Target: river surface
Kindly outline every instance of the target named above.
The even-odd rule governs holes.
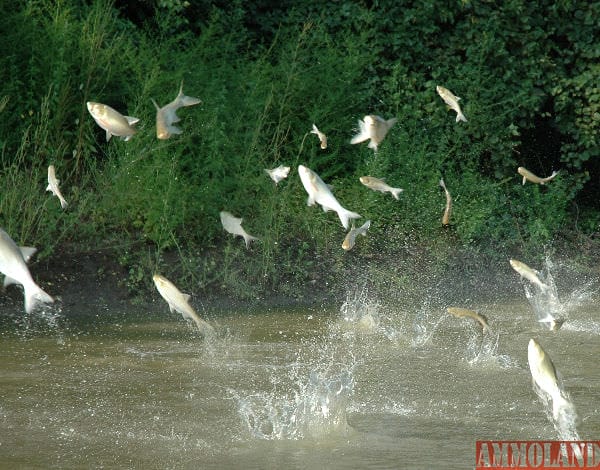
[[[600,439],[600,305],[585,289],[573,293],[558,309],[567,322],[556,332],[536,321],[536,294],[526,289],[509,302],[466,305],[487,316],[491,331],[484,335],[476,322],[447,315],[442,300],[403,308],[382,301],[363,288],[349,289],[345,303],[326,307],[215,312],[208,309],[201,313],[217,330],[216,338],[204,339],[180,315],[167,311],[145,315],[122,312],[89,315],[63,314],[58,307],[28,315],[14,314],[3,319],[0,343],[0,467],[5,468],[232,468],[334,468],[369,468],[462,469],[475,467],[475,440],[554,440],[563,438]],[[578,416],[572,423],[555,423],[548,403],[533,390],[527,357],[528,339],[536,338],[553,360]]]

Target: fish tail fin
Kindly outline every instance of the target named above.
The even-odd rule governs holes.
[[[391,191],[393,197],[397,200],[399,200],[399,194],[404,191],[403,190],[402,188],[393,188]]]
[[[467,120],[463,113],[462,112],[458,112],[456,118],[456,122],[463,121],[463,122],[467,122]]]
[[[62,209],[66,209],[68,207],[68,203],[67,202],[64,198],[60,198],[60,202],[61,206]]]
[[[399,119],[394,117],[387,120],[386,122],[388,129],[392,127],[398,120]]]
[[[348,229],[350,219],[357,219],[361,217],[359,214],[345,209],[343,208],[342,207],[340,211],[338,211],[338,215],[342,224],[345,229]]]
[[[26,313],[31,313],[35,308],[39,302],[46,303],[53,303],[54,299],[48,294],[44,291],[37,285],[37,284],[33,283],[24,287],[25,307]]]
[[[314,134],[318,134],[318,130],[315,124],[313,122],[312,126],[312,130],[310,132]]]

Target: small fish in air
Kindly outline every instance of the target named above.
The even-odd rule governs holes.
[[[27,266],[23,254],[23,250],[19,248],[9,235],[2,229],[0,229],[0,271],[9,279],[8,284],[15,283],[23,285],[25,310],[27,313],[31,313],[35,308],[39,302],[46,303],[53,303],[54,299],[38,286],[33,279]],[[33,250],[27,248],[24,250]]]
[[[307,205],[310,206],[317,204],[321,205],[325,212],[332,210],[336,212],[344,228],[348,228],[350,220],[360,218],[359,214],[348,210],[341,206],[341,205],[333,195],[329,186],[325,184],[318,174],[303,165],[299,165],[298,172],[302,183],[308,195]]]
[[[192,320],[197,326],[200,332],[205,336],[212,335],[214,331],[213,327],[205,321],[201,319],[194,309],[189,303],[190,295],[182,293],[173,283],[163,276],[158,274],[153,274],[153,280],[158,291],[163,298],[168,304],[171,312],[177,311],[182,314],[183,318]]]
[[[181,120],[176,113],[179,108],[191,106],[201,103],[200,99],[184,95],[183,90],[183,82],[182,80],[178,95],[174,100],[161,108],[158,105],[154,99],[151,99],[156,109],[156,126],[157,138],[162,140],[170,138],[174,134],[181,134],[183,131],[178,127],[173,125]]]
[[[62,208],[66,209],[68,205],[61,192],[59,188],[59,181],[56,177],[54,164],[48,167],[48,185],[45,191],[50,191],[54,196],[58,197]]]
[[[522,182],[523,186],[527,180],[535,184],[539,184],[543,185],[556,177],[559,171],[553,171],[551,175],[547,177],[543,178],[537,176],[528,170],[521,166],[522,167],[518,167],[517,171],[523,178]]]
[[[243,237],[245,242],[246,248],[249,248],[250,242],[255,240],[259,240],[259,238],[250,235],[242,228],[241,224],[243,219],[234,217],[232,214],[226,211],[220,211],[220,219],[223,227],[228,233],[239,236]]]
[[[358,178],[362,184],[367,187],[375,191],[378,191],[384,193],[389,191],[396,200],[400,199],[399,198],[399,194],[404,190],[401,188],[395,188],[390,186],[386,184],[384,180],[375,177],[369,176],[362,176]]]
[[[322,149],[326,149],[327,147],[327,138],[325,134],[319,130],[315,124],[313,122],[311,133],[316,134],[318,137],[320,141],[320,148]]]
[[[511,266],[516,272],[529,281],[533,284],[537,286],[544,292],[548,290],[549,286],[541,281],[538,275],[538,271],[530,267],[524,263],[520,261],[514,259],[510,259],[509,262]]]
[[[397,118],[393,118],[386,120],[379,116],[375,115],[366,115],[363,119],[358,121],[359,127],[359,133],[352,138],[350,142],[351,144],[355,144],[370,140],[368,147],[377,152],[378,147],[392,126],[397,122]]]
[[[106,141],[109,141],[112,136],[118,136],[127,141],[137,132],[133,127],[139,120],[139,118],[127,116],[123,115],[111,107],[107,105],[95,102],[87,102],[87,109],[93,118],[100,127],[106,131]]]
[[[441,186],[445,193],[446,199],[446,204],[444,212],[442,218],[442,226],[448,226],[450,222],[450,218],[452,209],[452,198],[445,184],[443,179],[440,179],[439,185]]]
[[[452,110],[456,111],[457,115],[456,118],[456,122],[462,121],[467,122],[467,120],[462,111],[458,102],[461,98],[455,95],[450,91],[446,88],[440,85],[436,86],[436,90],[439,95],[448,106]]]
[[[342,248],[347,251],[351,250],[354,247],[356,238],[359,234],[360,235],[366,236],[367,232],[370,227],[371,220],[367,220],[361,227],[357,228],[352,227],[350,231],[349,231],[344,239],[342,244]]]
[[[485,333],[489,331],[489,327],[486,317],[472,310],[458,307],[448,307],[447,312],[455,317],[460,318],[470,318],[474,320],[480,324],[482,328],[482,332]]]
[[[267,169],[263,170],[270,176],[270,178],[274,181],[276,185],[288,176],[290,170],[289,166],[280,165],[276,168],[272,169]]]

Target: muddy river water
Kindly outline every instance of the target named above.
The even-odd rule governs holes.
[[[3,322],[0,340],[0,461],[3,468],[402,468],[474,468],[476,440],[554,440],[567,438],[600,439],[600,308],[594,293],[576,292],[561,304],[561,315],[567,319],[559,331],[551,331],[536,320],[536,296],[516,295],[514,300],[468,306],[487,316],[491,330],[484,335],[476,321],[451,317],[440,302],[404,307],[385,305],[363,288],[353,288],[343,304],[312,308],[234,310],[201,313],[218,330],[215,339],[201,339],[195,327],[165,308],[164,315],[117,312],[89,316],[61,314],[55,307],[26,316],[14,316]],[[534,338],[544,347],[562,377],[562,385],[576,409],[577,418],[565,425],[553,421],[550,406],[533,391],[527,356],[528,339]]]

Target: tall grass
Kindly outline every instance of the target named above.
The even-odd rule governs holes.
[[[569,203],[576,195],[576,180],[565,175],[546,187],[521,186],[513,168],[520,131],[509,120],[515,100],[493,94],[493,74],[486,60],[495,53],[493,38],[462,51],[470,65],[461,65],[464,76],[451,76],[452,56],[445,56],[432,38],[447,38],[435,10],[426,10],[429,19],[414,17],[411,24],[427,43],[406,48],[411,35],[383,36],[380,12],[357,7],[356,12],[311,9],[308,18],[292,8],[263,42],[249,29],[243,3],[235,3],[227,13],[215,7],[195,24],[185,16],[185,5],[157,8],[155,20],[135,27],[107,0],[86,3],[29,1],[15,9],[0,8],[1,45],[22,44],[22,53],[0,57],[0,96],[6,97],[0,133],[2,152],[0,222],[20,243],[37,243],[48,257],[65,244],[121,247],[119,259],[130,271],[129,284],[135,288],[148,284],[152,270],[174,274],[186,284],[254,297],[273,290],[293,294],[298,287],[323,280],[326,271],[347,270],[364,257],[410,253],[409,245],[432,251],[442,261],[454,247],[485,245],[535,253],[535,247],[548,243],[568,220]],[[306,195],[297,175],[298,164],[307,165],[333,186],[335,195],[344,206],[373,221],[369,234],[350,255],[339,249],[345,233],[335,215],[306,205]],[[113,137],[108,143],[86,110],[86,100],[103,102],[125,114],[139,117],[138,132],[128,143]],[[163,142],[156,139],[154,99],[163,106],[174,98],[183,79],[185,93],[202,99],[202,104],[179,110],[183,133]],[[370,113],[399,118],[376,154],[365,145],[349,145],[359,118]],[[469,125],[456,124],[434,91],[438,82],[471,92],[465,104]],[[262,239],[246,250],[242,240],[225,233],[218,220],[221,209],[243,218],[246,231]],[[70,209],[63,212],[44,189],[47,164],[55,164]],[[365,174],[384,178],[393,186],[405,188],[399,200],[367,189],[357,179]],[[443,176],[455,200],[451,229],[443,230],[440,222],[445,200],[438,183]],[[292,167],[289,178],[275,186],[263,171],[281,164]],[[328,135],[329,147],[323,151],[310,131],[313,122]],[[485,89],[477,91],[465,78],[484,80]],[[540,106],[538,95],[526,101],[531,110]],[[420,47],[422,63],[415,60]]]

